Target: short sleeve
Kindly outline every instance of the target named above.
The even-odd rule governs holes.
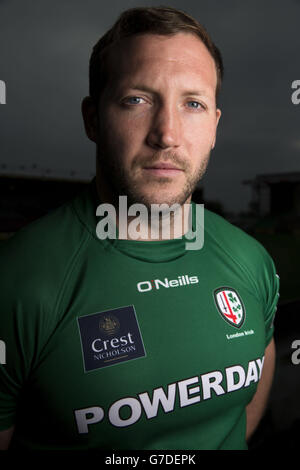
[[[265,270],[265,289],[264,295],[265,299],[264,308],[265,336],[266,334],[266,347],[270,342],[274,333],[274,323],[279,297],[279,293],[280,281],[273,261],[268,254],[268,259],[266,263]]]
[[[8,285],[7,279],[0,287],[1,304],[0,311],[0,337],[5,345],[5,363],[0,364],[0,431],[11,427],[15,422],[17,404],[28,375],[30,366],[29,362],[32,355],[32,348],[27,345],[27,327],[24,322],[24,308],[21,300],[16,291],[14,293],[14,284]]]
[[[43,317],[43,302],[40,295],[41,285],[31,279],[33,275],[28,267],[29,263],[25,258],[32,256],[33,250],[26,250],[24,256],[21,244],[17,241],[12,240],[2,242],[0,249],[0,296],[1,300],[0,311],[0,338],[5,346],[5,363],[0,364],[0,431],[7,429],[15,423],[18,404],[29,378],[32,367],[35,365],[41,345],[44,340],[43,333],[44,328]]]
[[[1,361],[0,368],[0,431],[7,429],[15,423],[16,408],[19,395],[22,387],[21,366],[19,359],[18,346],[16,342],[13,338],[13,322],[9,326],[9,316],[12,321],[13,315],[6,311],[6,315],[2,309],[5,308],[2,303],[0,318],[0,337],[5,349],[5,358]]]

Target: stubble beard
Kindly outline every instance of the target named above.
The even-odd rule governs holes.
[[[111,202],[117,207],[119,196],[123,195],[127,196],[127,201],[128,207],[133,204],[139,203],[145,205],[149,211],[152,204],[167,204],[170,206],[178,203],[181,207],[193,193],[199,181],[201,180],[205,173],[209,162],[210,152],[201,159],[201,164],[197,171],[191,174],[189,165],[181,158],[171,152],[164,153],[163,158],[161,152],[155,153],[151,159],[147,159],[147,165],[150,166],[156,162],[166,160],[173,162],[183,169],[186,176],[186,180],[183,187],[179,193],[175,194],[174,193],[163,197],[163,201],[159,194],[161,188],[166,195],[166,189],[168,185],[174,187],[175,182],[171,182],[169,177],[154,178],[149,175],[143,183],[140,179],[134,179],[125,171],[120,161],[97,148],[97,157],[98,171],[100,171],[100,180],[105,184],[110,196]],[[144,166],[142,160],[137,158],[133,162],[132,167],[133,173],[136,168]],[[143,191],[143,185],[150,185],[152,179],[154,188],[150,195]]]

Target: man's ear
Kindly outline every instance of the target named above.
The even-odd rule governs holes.
[[[81,109],[86,133],[89,139],[97,144],[98,134],[98,121],[97,108],[92,98],[88,96],[84,98],[81,105]]]
[[[219,120],[221,116],[221,110],[217,108],[216,111],[216,127],[215,134],[212,144],[211,149],[213,150],[215,146],[216,138],[217,127],[219,122]]]

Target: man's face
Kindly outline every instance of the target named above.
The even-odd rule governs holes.
[[[137,202],[149,205],[154,203],[181,204],[187,202],[197,183],[204,173],[208,163],[210,152],[215,142],[216,129],[221,112],[216,108],[215,95],[217,78],[214,60],[200,40],[192,34],[179,33],[173,36],[165,36],[146,34],[129,38],[111,49],[108,64],[111,78],[101,96],[99,104],[99,120],[97,141],[98,175],[100,189],[105,186],[113,197],[123,194],[128,196],[130,204]]]

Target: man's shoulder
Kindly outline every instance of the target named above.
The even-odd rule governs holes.
[[[0,245],[1,254],[8,251],[12,248],[17,251],[21,250],[25,256],[27,252],[23,249],[28,249],[32,246],[33,250],[41,252],[45,250],[46,254],[51,247],[59,249],[58,242],[59,240],[62,245],[67,242],[67,236],[68,239],[78,224],[78,220],[72,206],[72,201],[69,202],[64,204],[32,222],[22,228],[9,239]]]
[[[230,222],[223,217],[209,210],[205,209],[204,224],[205,236],[208,241],[219,246],[220,250],[237,262],[255,267],[259,264],[264,263],[272,263],[270,255],[260,242],[240,228]]]
[[[39,344],[45,344],[49,335],[55,329],[61,315],[64,311],[64,295],[66,286],[71,285],[78,266],[80,267],[87,254],[92,236],[85,225],[84,208],[82,198],[82,194],[72,200],[26,226],[20,230],[10,239],[0,243],[0,295],[2,304],[1,317],[1,329],[13,343],[15,327],[21,336],[26,333],[27,324],[29,333],[27,339],[33,337],[35,331],[39,331]],[[77,208],[82,206],[82,213],[78,214]],[[29,345],[35,344],[33,339]]]
[[[1,276],[7,280],[7,287],[12,286],[12,282],[16,284],[20,290],[27,288],[31,288],[35,285],[40,288],[44,285],[50,287],[49,282],[59,282],[59,279],[63,274],[71,260],[87,238],[88,233],[84,226],[78,218],[73,207],[73,201],[70,201],[33,222],[24,227],[14,234],[9,240],[0,243],[0,270]]]

